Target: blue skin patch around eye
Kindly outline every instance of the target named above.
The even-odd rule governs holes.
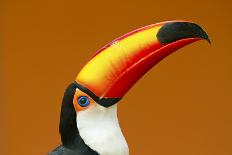
[[[82,107],[87,107],[90,103],[90,101],[88,97],[84,96],[80,96],[79,98],[78,96],[78,104]]]

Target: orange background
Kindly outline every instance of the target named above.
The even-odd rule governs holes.
[[[135,155],[187,155],[232,155],[232,50],[231,46],[232,24],[231,16],[232,4],[230,0],[222,0],[218,1],[208,0],[204,1],[200,0],[189,1],[183,0],[166,1],[162,0],[122,1],[78,1],[42,0],[38,1],[20,0],[7,0],[2,3],[2,28],[3,32],[2,49],[0,53],[1,85],[1,120],[0,135],[2,140],[0,144],[2,148],[0,154],[6,155],[44,155],[60,143],[58,130],[60,106],[64,90],[69,83],[75,80],[76,75],[83,65],[95,51],[108,42],[121,35],[136,28],[157,22],[176,19],[182,19],[194,21],[206,29],[212,40],[212,46],[203,41],[198,42],[184,48],[173,54],[161,62],[140,80],[127,94],[119,105],[119,117],[122,129],[129,144],[130,154]]]

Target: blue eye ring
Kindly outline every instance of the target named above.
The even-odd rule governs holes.
[[[87,107],[90,103],[90,101],[88,97],[84,96],[80,96],[79,98],[78,96],[78,104],[82,107]]]

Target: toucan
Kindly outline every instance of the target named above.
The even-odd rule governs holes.
[[[173,52],[182,47],[199,40],[206,40],[210,42],[208,35],[200,26],[192,22],[179,20],[175,21],[170,21],[154,24],[137,29],[118,38],[107,44],[95,53],[90,60],[86,63],[77,76],[74,82],[69,85],[65,91],[63,98],[61,109],[59,129],[62,144],[49,153],[49,155],[129,155],[129,151],[127,143],[122,133],[117,116],[117,104],[131,87],[149,70],[156,64]]]

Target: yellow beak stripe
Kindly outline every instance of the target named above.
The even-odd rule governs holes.
[[[152,25],[149,27],[143,28],[123,38],[114,40],[112,43],[108,44],[108,47],[103,50],[93,57],[84,67],[77,76],[76,81],[77,82],[92,91],[96,95],[100,97],[123,97],[118,94],[114,94],[114,96],[105,96],[107,93],[127,70],[131,68],[134,65],[145,57],[154,52],[153,48],[156,47],[158,48],[164,45],[160,44],[156,37],[157,32],[158,32],[162,25]]]

